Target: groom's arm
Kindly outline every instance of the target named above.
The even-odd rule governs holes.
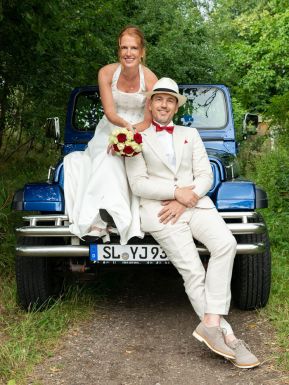
[[[125,158],[126,171],[131,189],[134,195],[144,198],[148,199],[161,200],[170,200],[175,199],[174,194],[176,187],[173,181],[166,180],[155,176],[148,175],[147,168],[143,155],[142,153],[130,158]]]
[[[194,191],[200,198],[206,195],[212,186],[213,180],[213,174],[208,155],[203,142],[197,130],[193,128],[192,135],[192,141],[193,145],[192,156],[192,163],[193,167],[192,167],[194,178],[193,185],[194,183]]]

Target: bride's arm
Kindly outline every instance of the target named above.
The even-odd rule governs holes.
[[[143,121],[136,124],[134,124],[134,126],[137,130],[139,132],[143,131],[149,127],[151,125],[152,119],[151,113],[149,109],[149,100],[147,100],[145,106],[144,113],[144,117]],[[157,80],[158,80],[156,76],[152,71],[145,67],[144,69],[144,73],[146,88],[147,91],[151,91],[153,87]]]
[[[98,81],[101,100],[104,111],[104,113],[109,121],[116,126],[123,127],[131,127],[131,124],[124,119],[119,116],[116,112],[111,87],[113,74],[118,64],[110,64],[103,67],[99,70],[98,77]]]

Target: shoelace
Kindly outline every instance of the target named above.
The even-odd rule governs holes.
[[[239,339],[237,344],[239,345],[237,346],[242,345],[246,348],[251,352],[251,350],[248,344],[244,341]]]
[[[234,349],[238,349],[236,348],[243,346],[241,347],[245,347],[250,353],[251,351],[251,350],[247,343],[244,340],[238,339],[236,343],[231,347]]]

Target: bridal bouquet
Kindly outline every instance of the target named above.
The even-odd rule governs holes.
[[[112,146],[117,155],[131,157],[136,155],[141,152],[142,148],[142,137],[140,133],[135,132],[135,133],[131,131],[126,128],[115,128],[109,137],[109,142]]]

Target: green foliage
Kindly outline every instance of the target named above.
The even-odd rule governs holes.
[[[271,122],[272,131],[277,133],[279,140],[284,148],[288,148],[289,144],[289,93],[288,91],[281,95],[276,95],[272,97],[266,113]]]
[[[221,76],[225,77],[226,81],[233,86],[237,96],[246,107],[256,110],[265,110],[272,96],[279,93],[283,93],[288,89],[289,83],[288,69],[289,61],[287,53],[289,49],[288,35],[289,31],[289,15],[288,4],[284,1],[250,1],[240,2],[219,0],[217,6],[212,14],[212,19],[218,28],[219,42],[223,52],[223,62],[228,65],[222,69]]]
[[[96,5],[94,1],[71,2],[66,0],[61,1],[51,0],[44,2],[37,0],[26,2],[16,1],[3,1],[3,16],[0,27],[1,39],[3,43],[0,50],[0,99],[1,105],[0,134],[0,146],[3,133],[17,138],[17,146],[28,138],[34,138],[42,140],[44,134],[40,130],[46,118],[52,114],[60,116],[63,124],[65,114],[67,99],[72,88],[78,85],[87,84],[96,82],[97,69],[115,57],[115,30],[107,27],[107,19],[114,25],[121,25],[124,21],[119,1],[107,3],[100,0]]]
[[[54,303],[48,309],[36,312],[32,311],[28,313],[22,311],[15,302],[16,294],[15,282],[9,277],[2,277],[0,285],[0,302],[2,305],[0,318],[1,332],[0,363],[0,378],[7,381],[12,378],[19,384],[26,384],[26,377],[31,368],[45,357],[52,352],[59,337],[63,334],[76,323],[89,317],[94,308],[95,295],[92,297],[88,290],[86,292],[76,287],[67,291],[66,297]]]
[[[234,118],[234,123],[236,135],[236,139],[237,141],[241,141],[243,137],[243,121],[246,111],[242,105],[239,101],[239,100],[234,97],[232,97],[233,112]]]
[[[275,144],[275,150],[271,150],[272,143],[272,139],[262,136],[257,136],[242,143],[240,158],[240,161],[243,172],[252,179],[259,185],[264,188],[268,195],[269,199],[269,207],[272,212],[289,212],[289,170],[288,166],[289,162],[289,154],[287,148],[277,142]]]
[[[264,217],[268,227],[272,257],[272,282],[271,293],[269,303],[263,311],[263,314],[273,323],[276,328],[277,332],[278,345],[282,348],[278,357],[278,362],[281,368],[289,369],[288,337],[289,331],[289,302],[283,299],[288,297],[289,287],[289,267],[288,263],[289,257],[289,242],[288,238],[289,228],[289,154],[287,148],[280,143],[275,143],[275,151],[270,150],[270,139],[258,136],[248,141],[244,142],[241,148],[241,158],[243,167],[243,171],[249,179],[253,180],[267,192],[269,200],[269,208],[261,211]]]
[[[45,180],[48,168],[50,164],[54,164],[58,158],[58,154],[47,146],[46,152],[39,152],[35,150],[27,154],[23,151],[19,151],[9,162],[1,162],[0,167],[0,253],[0,274],[4,272],[11,272],[14,264],[14,250],[16,241],[15,236],[15,228],[19,226],[21,222],[21,212],[19,215],[11,211],[11,204],[14,192],[18,189],[23,187],[25,183],[34,181]],[[24,157],[25,162],[22,161]]]
[[[94,306],[89,292],[83,292],[75,286],[73,290],[68,290],[65,298],[57,302],[49,309],[41,312],[24,313],[18,306],[16,302],[16,293],[15,280],[13,272],[15,243],[15,228],[20,226],[22,213],[16,214],[11,212],[10,206],[13,194],[15,190],[22,187],[26,182],[45,180],[50,162],[55,163],[57,156],[55,152],[47,148],[47,153],[41,153],[34,150],[27,155],[22,152],[18,153],[8,162],[0,164],[0,241],[0,336],[1,340],[0,355],[0,381],[6,379],[6,381],[15,379],[17,384],[26,383],[25,379],[32,366],[37,363],[51,352],[61,334],[65,333],[72,324],[88,317]],[[22,161],[25,156],[25,162]]]
[[[255,159],[255,179],[257,183],[265,187],[269,197],[270,207],[272,211],[278,212],[289,211],[289,166],[288,168],[289,160],[289,152],[280,146],[276,150],[267,153],[261,154]]]
[[[264,214],[269,229],[272,257],[272,288],[269,303],[264,310],[265,315],[273,324],[277,331],[278,344],[282,349],[278,357],[278,362],[283,369],[289,369],[289,359],[288,344],[289,326],[288,322],[289,316],[289,303],[285,300],[288,296],[289,288],[289,282],[288,278],[289,274],[289,267],[288,263],[289,257],[289,244],[288,240],[289,224],[289,211],[276,212],[272,210],[268,209]]]
[[[21,1],[3,1],[3,12],[0,27],[2,43],[0,50],[0,107],[3,112],[0,117],[0,149],[5,156],[25,142],[33,146],[36,141],[44,142],[43,125],[47,116],[59,116],[63,126],[67,99],[72,88],[79,85],[96,83],[98,69],[104,65],[117,60],[117,36],[123,26],[133,23],[143,28],[148,44],[148,65],[160,76],[170,76],[181,82],[208,82],[212,80],[216,61],[214,58],[213,39],[194,1],[186,0],[161,0],[157,3],[152,0],[140,2],[136,0],[86,1],[50,0],[43,2],[39,0]]]
[[[161,0],[157,2],[153,0],[147,0],[143,2],[137,2],[138,8],[134,13],[133,21],[138,25],[142,26],[148,43],[148,65],[156,72],[159,77],[166,76],[172,77],[178,82],[184,83],[201,82],[209,82],[213,80],[214,66],[214,55],[213,40],[196,4],[194,1],[186,0],[179,1],[169,0]]]

